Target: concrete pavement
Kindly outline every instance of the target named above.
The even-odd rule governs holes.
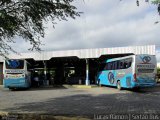
[[[124,90],[120,91],[114,88],[110,87],[93,88],[89,89],[69,88],[41,88],[26,90],[10,91],[6,89],[0,90],[0,111],[11,113],[31,114],[48,115],[68,117],[75,117],[79,119],[87,119],[85,118],[93,119],[94,115],[101,114],[109,114],[116,113],[120,114],[141,113],[151,113],[156,114],[160,113],[160,86],[153,88],[143,89],[139,91]]]

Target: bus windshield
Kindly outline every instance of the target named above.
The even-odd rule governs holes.
[[[7,60],[5,61],[6,69],[23,69],[24,67],[24,60]]]

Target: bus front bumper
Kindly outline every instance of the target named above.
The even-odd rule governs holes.
[[[7,79],[9,80],[4,80],[4,88],[28,88],[29,87],[28,84],[27,85],[24,79],[15,80],[11,79]]]
[[[133,84],[133,88],[136,87],[142,87],[143,88],[148,87],[152,87],[156,86],[156,82],[154,83],[135,83]]]

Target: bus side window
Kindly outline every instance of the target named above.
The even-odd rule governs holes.
[[[108,64],[108,70],[111,70],[112,68],[112,63],[110,61]]]
[[[114,70],[114,62],[111,62],[111,69],[109,70]]]
[[[126,60],[124,64],[124,69],[128,68],[128,62]]]
[[[119,61],[118,64],[118,68],[121,69],[121,61]]]
[[[117,68],[117,61],[114,61],[113,63],[112,70],[116,70]]]
[[[132,59],[128,58],[130,59],[126,59],[124,63],[124,68],[126,69],[130,67],[131,67],[131,63]]]
[[[115,70],[119,69],[118,68],[118,61],[116,61],[115,64]]]
[[[122,60],[120,60],[120,65],[119,63],[120,67],[119,65],[120,69],[124,69],[124,61]]]
[[[128,64],[129,67],[131,67],[131,62],[132,64],[131,60]]]
[[[129,61],[128,65],[129,63],[129,67],[131,67],[132,63],[132,58],[130,58]]]
[[[120,69],[120,61],[118,61],[120,60],[116,61],[116,69]]]
[[[105,70],[112,70],[113,68],[113,62],[108,62],[106,65]]]

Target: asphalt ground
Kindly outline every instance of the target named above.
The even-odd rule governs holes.
[[[83,119],[87,118],[92,119],[97,119],[97,115],[121,114],[160,114],[160,85],[153,88],[149,88],[141,89],[136,91],[130,90],[125,89],[120,91],[115,88],[111,87],[106,87],[106,86],[94,88],[87,89],[79,88],[71,88],[61,87],[55,88],[51,87],[47,88],[48,87],[42,88],[32,88],[28,90],[21,90],[11,91],[7,89],[1,88],[0,91],[0,108],[1,114],[30,114],[30,115],[34,114],[35,116],[46,115],[60,116],[71,117],[67,119],[75,119],[75,117],[78,119]],[[46,117],[41,117],[44,118]]]

